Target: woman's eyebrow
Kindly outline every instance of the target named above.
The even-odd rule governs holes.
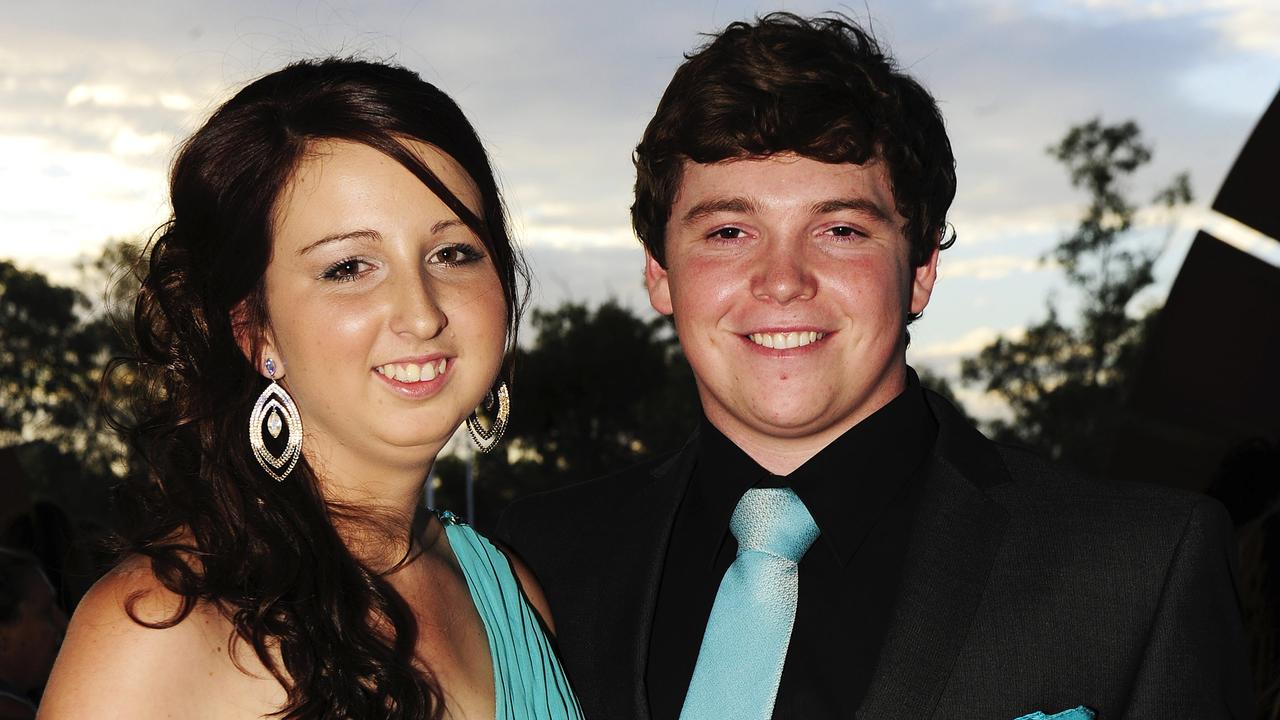
[[[353,240],[376,243],[382,243],[383,237],[378,231],[370,229],[361,229],[357,230],[335,233],[324,237],[300,249],[297,254],[303,256],[326,244],[349,240]],[[436,235],[450,228],[464,226],[459,219],[447,219],[436,222],[431,229],[431,234]]]
[[[448,219],[439,221],[434,224],[431,229],[431,234],[435,235],[451,228],[465,226],[460,220],[455,218],[456,219]]]
[[[375,230],[369,229],[361,229],[357,230],[337,233],[326,236],[300,249],[297,254],[302,257],[317,248],[326,244],[348,240],[358,240],[368,242],[382,242],[382,235]]]

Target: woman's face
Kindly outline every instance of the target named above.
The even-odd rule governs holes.
[[[304,427],[304,454],[323,475],[348,473],[370,465],[418,466],[429,462],[488,391],[499,369],[504,350],[507,310],[499,278],[483,242],[435,195],[399,162],[365,145],[344,141],[316,142],[284,190],[277,206],[272,256],[264,277],[269,324],[262,361],[271,358],[300,411]],[[427,144],[406,140],[406,144],[475,215],[481,215],[481,198],[472,180],[452,158]]]

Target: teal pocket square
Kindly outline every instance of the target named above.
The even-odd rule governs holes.
[[[1072,709],[1068,710],[1052,715],[1047,715],[1042,712],[1036,712],[1016,718],[1015,720],[1093,720],[1095,716],[1094,712],[1082,706]]]

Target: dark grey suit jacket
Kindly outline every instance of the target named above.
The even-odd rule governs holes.
[[[931,470],[916,491],[917,512],[901,588],[873,681],[857,718],[869,719],[1009,720],[1038,710],[1051,714],[1083,704],[1096,711],[1099,719],[1249,718],[1251,694],[1236,588],[1231,524],[1219,504],[1202,496],[1143,484],[1106,484],[1073,477],[1028,453],[990,443],[939,396],[929,393],[929,403],[940,425]],[[589,719],[649,718],[644,679],[658,583],[674,517],[692,471],[696,442],[675,454],[604,478],[517,501],[504,515],[497,533],[533,569],[549,599],[565,668]]]

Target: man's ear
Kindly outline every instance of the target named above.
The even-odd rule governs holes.
[[[645,279],[651,304],[654,309],[664,315],[671,315],[673,311],[669,282],[668,271],[654,258],[647,248],[645,254]]]
[[[264,366],[266,358],[273,358],[277,369],[275,379],[283,377],[283,362],[279,360],[273,338],[269,330],[256,329],[250,313],[247,299],[237,303],[230,313],[230,320],[235,342],[246,359],[260,375],[267,376]]]
[[[936,244],[926,262],[913,270],[910,309],[911,313],[918,314],[923,312],[929,301],[936,281],[940,249]]]

